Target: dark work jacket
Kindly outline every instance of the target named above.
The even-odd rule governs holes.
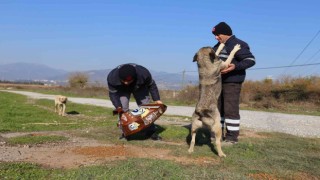
[[[219,55],[219,59],[221,59],[225,61],[228,57],[236,44],[240,44],[241,45],[241,49],[236,53],[234,59],[230,62],[235,65],[235,69],[232,71],[228,73],[224,74],[222,74],[222,83],[241,83],[245,80],[246,72],[245,70],[255,65],[255,58],[250,51],[250,49],[247,43],[235,37],[235,35],[233,35],[226,41],[225,46]],[[220,43],[218,43],[212,48],[216,51]]]
[[[157,86],[155,82],[152,78],[151,73],[144,67],[140,65],[134,64],[129,64],[133,66],[134,66],[136,70],[137,76],[136,80],[131,84],[129,86],[123,85],[119,77],[119,68],[125,64],[121,65],[120,65],[109,73],[107,78],[109,91],[109,96],[111,101],[116,108],[118,107],[122,107],[120,100],[120,98],[119,93],[124,92],[128,93],[132,93],[142,87],[146,87],[149,91],[154,102],[155,101],[160,100],[160,97],[159,92]]]

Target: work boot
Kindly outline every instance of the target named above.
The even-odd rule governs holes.
[[[119,138],[119,140],[126,140],[128,139],[124,136],[123,132]]]
[[[229,146],[234,145],[238,143],[238,141],[235,141],[226,139],[226,141],[225,139],[222,143],[222,146]]]
[[[163,138],[156,133],[153,133],[150,138],[155,141],[161,141],[162,139]]]

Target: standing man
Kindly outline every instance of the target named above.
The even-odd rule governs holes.
[[[218,42],[213,48],[216,51],[220,43],[224,43],[225,45],[223,49],[219,55],[219,59],[226,60],[232,50],[236,44],[240,44],[241,48],[235,55],[235,57],[227,68],[221,71],[222,79],[222,91],[219,100],[219,105],[218,105],[221,116],[221,121],[223,131],[226,123],[226,131],[225,138],[226,144],[234,144],[238,142],[238,139],[240,127],[240,115],[239,110],[240,98],[241,86],[245,79],[246,74],[245,70],[255,65],[255,58],[251,52],[249,47],[247,43],[237,38],[233,35],[232,30],[229,25],[224,22],[220,22],[220,23],[213,27],[212,32]]]
[[[154,102],[158,104],[162,104],[157,86],[150,73],[146,68],[140,65],[130,63],[128,64],[124,64],[120,65],[114,69],[110,72],[107,78],[109,91],[109,96],[111,101],[118,112],[125,112],[129,110],[129,104],[131,93],[134,97],[138,106],[145,104],[149,104],[150,100],[149,92]],[[153,122],[145,131],[147,137],[151,137],[152,140],[159,140],[163,139],[156,133],[156,128]]]

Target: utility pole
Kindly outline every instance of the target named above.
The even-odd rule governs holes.
[[[187,71],[183,70],[182,73],[182,89],[184,88],[185,76],[185,72]]]

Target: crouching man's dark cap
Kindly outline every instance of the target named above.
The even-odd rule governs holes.
[[[220,23],[213,27],[212,32],[215,36],[216,35],[222,34],[231,36],[232,34],[232,30],[230,26],[224,22],[220,22]]]
[[[130,81],[137,78],[137,75],[135,67],[131,65],[127,64],[124,65],[119,68],[119,78],[124,81]]]

